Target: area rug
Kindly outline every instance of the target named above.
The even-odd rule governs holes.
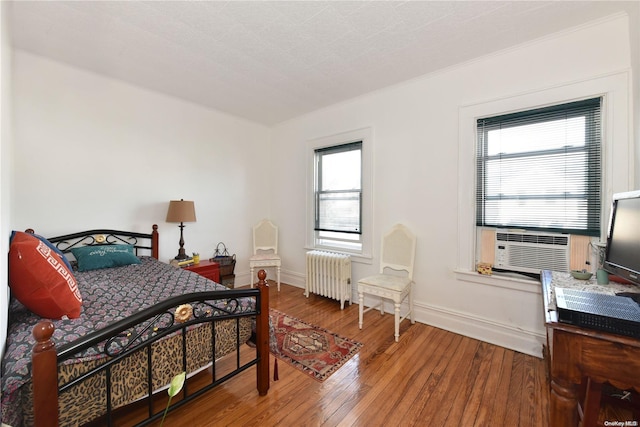
[[[277,343],[277,349],[270,349],[275,356],[315,379],[319,381],[324,381],[342,366],[359,351],[363,344],[318,327],[314,326],[276,310],[270,308],[270,319],[275,331]]]

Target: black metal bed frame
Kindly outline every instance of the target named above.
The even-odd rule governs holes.
[[[182,370],[187,373],[186,332],[188,328],[211,322],[211,376],[211,382],[191,394],[187,381],[181,392],[182,399],[171,405],[170,411],[183,405],[211,389],[257,364],[260,356],[256,352],[255,357],[242,363],[240,359],[240,346],[245,343],[240,342],[240,319],[244,317],[254,317],[260,313],[261,294],[258,289],[214,291],[186,294],[171,298],[93,333],[87,335],[76,342],[61,346],[58,352],[58,364],[73,358],[82,351],[97,345],[101,352],[109,356],[109,360],[66,384],[59,385],[59,395],[91,377],[105,372],[106,378],[106,407],[104,421],[107,425],[112,426],[111,367],[135,353],[147,349],[147,395],[140,400],[146,401],[149,418],[135,425],[146,425],[162,417],[165,407],[158,412],[153,407],[154,395],[152,373],[151,346],[156,342],[176,332],[180,332],[182,345]],[[215,323],[234,318],[236,322],[236,352],[235,369],[218,378],[215,366],[215,352],[216,346]],[[183,323],[176,322],[174,313],[176,307],[183,304],[193,304],[193,318]],[[238,312],[237,298],[254,297],[256,310]],[[220,301],[224,301],[225,308],[217,307]]]
[[[49,321],[40,322],[33,330],[37,341],[32,355],[33,377],[42,375],[47,379],[33,382],[35,425],[50,425],[51,417],[56,418],[57,403],[51,404],[50,400],[56,392],[57,378],[51,378],[50,366],[58,366],[70,359],[77,358],[83,351],[96,346],[108,359],[82,375],[58,387],[57,396],[88,379],[103,372],[107,379],[105,415],[99,419],[111,427],[113,421],[111,369],[116,364],[137,352],[147,350],[147,395],[136,402],[146,401],[148,409],[148,418],[136,425],[146,425],[162,417],[165,408],[156,413],[153,408],[154,394],[152,376],[151,345],[173,334],[180,334],[182,345],[182,368],[187,375],[186,330],[207,323],[211,323],[211,382],[191,393],[187,380],[181,392],[181,399],[171,404],[169,411],[180,407],[211,389],[257,364],[257,387],[260,395],[265,395],[269,387],[268,287],[263,270],[258,275],[261,280],[257,289],[210,291],[186,294],[170,298],[68,344],[61,345],[57,352],[52,340],[53,324]],[[152,234],[104,229],[96,229],[47,239],[64,254],[81,245],[96,245],[125,243],[133,245],[137,256],[139,250],[150,251],[152,257],[158,258],[158,240],[157,225],[153,225]],[[231,319],[236,321],[235,368],[218,378],[216,370],[216,348],[215,323]],[[241,361],[240,318],[252,317],[256,337],[255,357]],[[192,316],[184,322],[178,321],[174,313],[177,307],[184,304],[192,305]],[[255,299],[255,309],[240,311],[238,300],[246,297]],[[143,243],[149,238],[150,244]]]

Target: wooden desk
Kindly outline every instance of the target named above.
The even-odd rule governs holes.
[[[640,392],[640,340],[632,338],[575,326],[558,322],[555,307],[555,295],[553,291],[555,286],[563,287],[572,280],[568,273],[562,273],[543,271],[541,277],[543,301],[547,333],[547,346],[545,353],[549,368],[551,384],[550,403],[550,426],[555,427],[578,426],[578,390],[585,377],[601,383],[607,382],[620,389],[634,389]],[[622,285],[597,285],[593,282],[580,281],[583,289],[587,286],[595,291],[614,294]],[[637,287],[627,286],[627,291],[640,291]]]

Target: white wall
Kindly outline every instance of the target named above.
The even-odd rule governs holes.
[[[458,158],[460,110],[463,106],[542,90],[629,69],[630,65],[629,28],[626,16],[617,17],[549,37],[328,108],[276,126],[273,132],[274,194],[272,212],[275,221],[284,225],[280,238],[285,281],[302,285],[304,281],[304,231],[305,181],[304,147],[307,140],[350,130],[372,126],[374,138],[374,242],[379,242],[381,233],[398,221],[407,224],[418,236],[415,274],[415,296],[418,320],[532,354],[540,355],[544,332],[539,284],[513,282],[499,285],[459,279],[455,273],[458,253],[458,185],[468,185],[459,181]],[[616,135],[615,144],[631,143],[626,135],[631,128],[632,116],[629,102],[616,114],[629,129]],[[379,245],[374,245],[375,257],[372,264],[353,264],[353,281],[377,271]]]
[[[10,46],[10,41],[8,11],[9,6],[7,2],[0,2],[0,9],[0,253],[4,254],[8,253],[9,244],[8,239],[10,232],[10,188],[12,167],[11,166],[11,141],[12,137],[11,126],[11,62],[12,50]],[[8,296],[7,257],[3,255],[0,259],[0,306],[0,357],[4,352],[6,337]]]
[[[160,233],[160,259],[167,261],[178,253],[179,227],[165,222],[169,199],[195,200],[197,222],[186,224],[184,235],[186,253],[197,251],[204,258],[211,257],[218,241],[224,241],[232,252],[238,255],[238,273],[246,275],[237,279],[248,284],[248,258],[251,253],[251,225],[269,214],[269,128],[75,68],[16,49],[14,59],[14,194],[11,205],[12,227],[20,230],[31,227],[41,234],[51,236],[92,228],[109,228],[150,232],[152,224],[158,224]]]

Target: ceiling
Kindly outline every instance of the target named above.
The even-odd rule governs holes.
[[[11,6],[11,34],[14,47],[155,91],[177,97],[256,122],[271,125],[370,92],[621,11],[637,13],[639,1],[609,1],[246,1],[15,1]]]

